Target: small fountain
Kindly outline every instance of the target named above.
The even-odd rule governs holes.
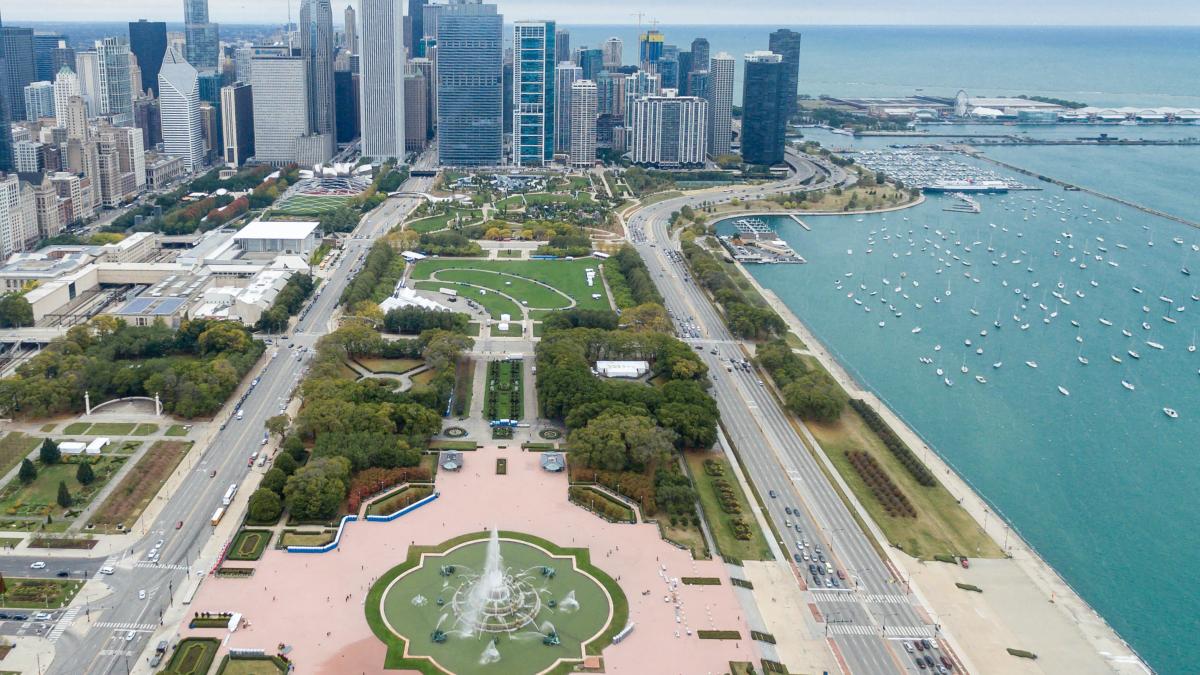
[[[572,612],[576,611],[581,607],[575,596],[575,591],[571,590],[567,594],[558,604],[559,610],[563,612]]]
[[[428,604],[428,600],[425,596],[418,594],[411,599],[411,604],[416,607],[422,607]]]
[[[489,641],[487,646],[482,653],[479,660],[479,665],[487,665],[496,663],[501,660],[501,655],[496,645],[496,641],[494,639]]]

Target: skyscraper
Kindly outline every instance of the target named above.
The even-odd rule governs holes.
[[[597,88],[595,82],[584,80],[572,82],[570,102],[570,165],[580,168],[590,168],[595,162],[597,145],[597,130],[596,125],[598,113]]]
[[[732,111],[736,63],[733,56],[722,51],[710,60],[707,97],[709,102],[709,154],[715,157],[731,153],[732,140]]]
[[[570,35],[568,30],[560,27],[555,30],[555,62],[558,63],[571,60]]]
[[[361,119],[359,108],[360,93],[359,88],[361,80],[359,74],[346,70],[335,70],[334,75],[336,110],[336,140],[339,144],[352,142],[360,136],[359,126]]]
[[[32,28],[4,27],[0,29],[4,37],[4,55],[7,71],[7,86],[4,93],[9,103],[10,120],[21,120],[26,118],[23,89],[36,80],[36,66],[34,58],[34,41]]]
[[[425,57],[424,39],[427,34],[424,18],[425,10],[429,0],[408,0],[409,33],[405,35],[409,49],[413,57]]]
[[[204,165],[205,147],[201,126],[199,81],[197,70],[189,64],[176,51],[171,51],[166,56],[159,72],[160,109],[164,150],[169,155],[181,158],[189,171],[194,171]]]
[[[89,116],[96,116],[100,114],[101,105],[99,95],[100,68],[97,50],[76,52],[76,61],[74,69],[78,76],[80,92],[86,103]]]
[[[769,166],[783,162],[788,108],[786,91],[788,84],[786,67],[781,56],[770,51],[757,51],[745,56],[742,132],[742,156],[746,163]]]
[[[53,83],[46,81],[32,83],[24,88],[23,96],[26,113],[26,120],[35,121],[42,118],[55,118],[55,104]]]
[[[307,65],[307,79],[309,114],[309,130],[312,134],[328,136],[329,156],[334,154],[336,129],[333,73],[334,55],[334,35],[330,0],[304,0],[301,6],[300,17],[301,54]]]
[[[357,19],[356,13],[352,5],[347,5],[344,12],[345,49],[352,54],[358,54]]]
[[[513,116],[513,160],[519,166],[540,166],[553,160],[555,141],[555,60],[556,56],[555,41],[556,34],[554,21],[521,21],[514,25],[514,35]]]
[[[2,23],[0,23],[0,172],[12,171],[14,162],[13,147],[11,128],[11,105],[9,99],[6,51],[7,53],[7,42]]]
[[[143,88],[154,92],[155,96],[159,94],[158,83],[158,74],[165,56],[167,46],[166,27],[165,22],[150,22],[143,19],[136,22],[130,22],[128,27],[130,49],[136,58],[142,74]]]
[[[428,101],[429,87],[422,69],[409,65],[406,69],[405,82],[406,138],[406,150],[412,152],[422,151],[426,146],[429,133]]]
[[[54,33],[35,33],[33,37],[34,44],[35,78],[39,81],[52,81],[57,71],[54,66],[57,50],[66,45],[68,39],[65,35]]]
[[[236,168],[255,155],[254,142],[254,126],[252,88],[248,83],[237,82],[221,89],[221,117],[223,144],[223,158],[226,163]]]
[[[691,44],[691,51],[692,55],[691,62],[692,67],[690,72],[706,70],[709,70],[710,54],[710,45],[707,38],[695,38]]]
[[[185,35],[186,43],[186,61],[198,70],[212,70],[219,68],[219,30],[217,24],[209,22],[208,0],[184,0]]]
[[[633,163],[666,167],[703,165],[707,144],[708,102],[702,99],[693,97],[656,96],[645,96],[628,104],[631,114],[631,154]]]
[[[797,107],[798,81],[800,62],[801,34],[788,29],[780,29],[770,34],[769,41],[769,50],[781,56],[785,65],[786,77],[784,95],[787,99],[786,119],[785,124],[795,114]]]
[[[111,117],[113,126],[127,126],[132,124],[133,95],[130,71],[130,51],[127,37],[109,37],[96,43],[96,48],[99,70],[98,92],[99,114]]]
[[[571,98],[573,93],[572,84],[582,79],[582,69],[569,61],[558,63],[555,72],[555,101],[554,152],[559,153],[565,153],[570,151],[571,145],[572,117]]]
[[[602,48],[602,65],[604,70],[614,71],[623,65],[623,42],[620,38],[612,37],[606,40]]]
[[[649,73],[643,70],[625,77],[625,115],[626,127],[631,124],[631,105],[637,98],[651,95],[658,96],[661,92],[661,80],[658,75]]]
[[[503,50],[503,19],[494,4],[485,4],[478,0],[453,0],[452,4],[445,6],[438,17],[437,34],[437,81],[439,160],[441,164],[452,166],[487,166],[500,164],[503,156],[503,103],[501,94]]]
[[[363,156],[380,160],[405,157],[405,118],[404,95],[405,51],[403,40],[403,21],[402,8],[392,0],[362,0],[360,7],[362,12],[360,103],[362,150]]]
[[[78,75],[68,68],[64,67],[56,76],[53,87],[55,100],[56,126],[67,129],[69,138],[73,132],[76,137],[81,137],[86,134],[86,107],[83,112],[82,119],[71,120],[72,112],[70,106],[72,98],[78,98],[82,101]]]
[[[663,54],[665,43],[665,36],[660,31],[654,30],[649,30],[640,36],[639,47],[639,63],[643,69],[652,72],[657,73],[657,65]]]
[[[252,88],[255,158],[260,162],[281,166],[297,161],[299,140],[308,134],[308,109],[305,61],[300,57],[265,52],[254,55],[252,70]],[[364,0],[364,6],[371,4]]]

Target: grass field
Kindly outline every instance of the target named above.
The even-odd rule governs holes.
[[[191,447],[191,442],[173,441],[158,441],[144,454],[137,464],[116,487],[93,516],[90,522],[100,528],[114,528],[118,524],[123,524],[127,527],[131,526],[154,497]]]
[[[488,367],[488,379],[485,389],[484,415],[488,420],[521,419],[523,415],[523,361],[492,361]]]
[[[305,216],[318,215],[334,211],[345,203],[349,201],[349,197],[298,195],[281,202],[272,208],[272,212],[278,215]]]
[[[425,281],[419,281],[414,284],[418,290],[437,291],[441,288],[449,288],[458,292],[460,298],[470,299],[482,307],[492,319],[499,320],[503,314],[508,314],[515,320],[519,320],[522,315],[521,309],[516,303],[509,299],[494,293],[483,295],[479,289],[472,288],[466,285],[447,282]]]
[[[331,532],[311,533],[285,532],[282,537],[281,544],[285,548],[289,546],[322,546],[332,541],[335,533]]]
[[[166,430],[165,435],[172,437],[181,437],[185,436],[189,433],[189,429],[183,425],[173,425]]]
[[[44,518],[47,514],[56,513],[61,510],[57,503],[58,487],[60,482],[65,482],[73,499],[72,509],[84,509],[124,463],[126,458],[103,457],[92,463],[95,479],[90,485],[83,486],[75,479],[79,464],[75,462],[45,465],[38,461],[33,462],[38,472],[37,477],[26,486],[16,477],[0,491],[0,513],[12,516],[34,516]]]
[[[743,560],[773,560],[767,541],[751,511],[749,502],[727,460],[718,453],[702,453],[688,452],[685,456],[707,520],[713,532],[718,549],[723,555]],[[739,517],[751,527],[751,539],[743,540],[737,538],[731,522],[735,516],[728,514],[722,509],[714,479],[706,471],[705,460],[711,460],[722,469],[722,476],[732,489],[740,510]]]
[[[43,433],[52,433],[57,426],[58,425],[51,423],[45,424],[39,429]]]
[[[83,586],[84,581],[49,579],[37,579],[5,577],[7,591],[0,602],[5,608],[22,609],[54,609],[67,606]]]
[[[569,194],[549,193],[533,193],[535,194],[516,195],[506,198],[496,203],[496,209],[517,209],[522,208],[526,205],[542,205],[554,203],[568,204],[573,203],[594,203],[594,198],[589,194],[585,193],[575,197]]]
[[[66,435],[81,435],[87,432],[91,425],[90,423],[82,422],[70,423],[65,427],[62,433]]]
[[[452,210],[447,213],[420,219],[406,223],[405,229],[415,231],[423,234],[445,229],[460,215],[463,217],[462,224],[467,225],[479,222],[484,217],[481,210]]]
[[[438,373],[432,370],[426,370],[411,376],[411,378],[413,391],[419,391],[429,386]]]
[[[594,286],[587,286],[585,269],[598,267],[598,261],[590,258],[572,260],[523,260],[519,261],[435,259],[422,261],[413,268],[412,277],[417,280],[428,280],[435,271],[454,269],[469,269],[508,274],[540,282],[560,291],[575,300],[582,309],[608,309],[609,305],[602,283],[596,278]],[[601,298],[593,299],[592,294],[599,294]],[[536,306],[531,300],[529,306]],[[473,299],[477,294],[470,295]]]
[[[116,444],[109,446],[108,450],[117,454],[130,455],[135,453],[140,448],[143,442],[141,441],[126,440],[117,445]]]
[[[238,532],[228,550],[227,559],[238,561],[248,561],[259,560],[270,541],[273,533],[269,530],[244,529]]]
[[[417,359],[389,359],[361,358],[356,361],[365,368],[373,373],[403,374],[424,365],[424,361]]]
[[[512,297],[527,307],[541,309],[563,309],[571,306],[571,298],[560,292],[522,276],[511,276],[505,273],[491,271],[460,269],[448,269],[437,272],[437,279],[484,287]]]
[[[188,638],[181,641],[177,646],[164,672],[173,675],[205,675],[209,670],[217,652],[220,642],[214,638]]]
[[[828,425],[809,423],[809,428],[827,453],[838,471],[888,539],[914,557],[931,560],[935,555],[965,555],[973,557],[1001,557],[1003,553],[943,486],[928,488],[920,486],[870,430],[856,412],[848,407],[839,421]],[[849,450],[863,450],[874,456],[912,503],[918,514],[917,518],[890,517],[848,461],[847,454]]]
[[[273,660],[268,658],[261,658],[249,659],[245,658],[233,659],[226,658],[222,664],[216,675],[273,675],[287,672]]]
[[[94,423],[88,430],[88,435],[103,436],[127,436],[133,434],[137,425],[130,423]]]
[[[0,438],[0,475],[6,474],[11,468],[19,463],[39,446],[41,442],[39,438],[26,435],[20,432],[11,432]]]
[[[406,488],[394,493],[386,498],[371,504],[367,510],[367,515],[389,515],[429,496],[433,491],[431,487],[418,486]]]
[[[135,436],[148,436],[158,433],[159,427],[154,424],[138,424],[131,434]]]
[[[521,337],[523,334],[523,325],[520,323],[510,323],[507,330],[500,330],[498,323],[490,327],[491,337]]]

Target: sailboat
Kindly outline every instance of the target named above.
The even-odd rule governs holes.
[[[1194,331],[1192,340],[1186,350],[1190,353],[1194,353],[1197,351],[1196,338],[1196,331]]]
[[[1136,389],[1135,385],[1125,380],[1122,380],[1121,383],[1124,388],[1130,391],[1134,391]]]
[[[1179,413],[1173,409],[1164,407],[1163,411],[1169,418],[1176,419],[1179,417]]]
[[[1060,394],[1061,394],[1068,397],[1070,396],[1070,392],[1066,388],[1062,386],[1058,386],[1057,388]]]

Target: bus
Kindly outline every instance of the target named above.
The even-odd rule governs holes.
[[[227,491],[224,495],[222,501],[223,506],[227,507],[230,506],[236,493],[238,485],[235,483],[231,484]]]
[[[218,525],[222,519],[226,511],[225,507],[218,507],[212,516],[211,523],[214,527]]]

